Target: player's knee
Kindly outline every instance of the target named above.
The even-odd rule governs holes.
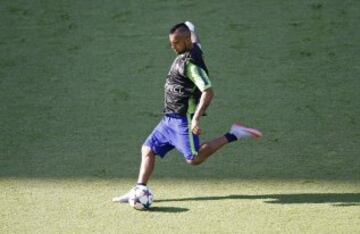
[[[189,165],[196,166],[201,164],[201,161],[195,159],[193,160],[186,160],[186,161]]]
[[[146,156],[153,155],[153,153],[150,147],[146,145],[143,145],[141,148],[141,154],[143,157]]]

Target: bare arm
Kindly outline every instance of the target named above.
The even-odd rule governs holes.
[[[191,128],[193,133],[197,135],[201,134],[201,130],[199,124],[201,116],[204,114],[207,108],[210,104],[214,96],[214,93],[212,88],[209,88],[202,92],[199,103],[192,119],[192,121]]]

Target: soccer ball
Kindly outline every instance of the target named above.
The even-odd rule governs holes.
[[[137,185],[130,194],[129,201],[130,206],[138,210],[144,210],[149,209],[153,201],[153,195],[151,191],[148,187],[141,185]]]

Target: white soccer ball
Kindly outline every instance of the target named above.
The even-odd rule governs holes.
[[[141,185],[137,185],[130,194],[129,201],[130,206],[138,210],[144,210],[149,209],[153,201],[153,194],[150,189],[146,186]]]

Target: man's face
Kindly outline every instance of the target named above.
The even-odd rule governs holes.
[[[175,34],[170,34],[169,37],[171,48],[178,54],[180,54],[186,51],[187,49],[187,47],[186,38],[178,36],[175,32]]]

